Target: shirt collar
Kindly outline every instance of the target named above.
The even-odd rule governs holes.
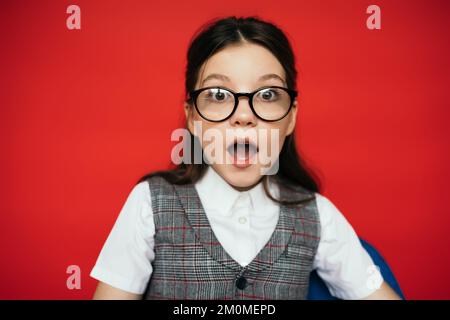
[[[273,206],[274,202],[266,195],[262,181],[261,181],[250,190],[241,192],[235,189],[229,184],[210,166],[208,166],[204,175],[195,185],[204,209],[210,213],[218,213],[225,216],[228,216],[232,214],[232,209],[239,197],[245,196],[246,194],[250,196],[250,203],[256,215],[263,215],[266,210],[267,212],[267,206]],[[272,196],[277,196],[277,190],[274,184],[269,183]]]

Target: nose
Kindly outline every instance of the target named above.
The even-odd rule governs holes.
[[[256,124],[257,119],[252,110],[251,109],[249,99],[250,98],[241,96],[238,100],[238,104],[236,110],[230,119],[232,125],[237,126],[255,126]]]

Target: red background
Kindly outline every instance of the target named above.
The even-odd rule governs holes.
[[[75,299],[92,297],[96,282],[89,275],[101,248],[127,196],[137,179],[146,172],[167,167],[170,160],[170,132],[183,124],[182,103],[183,99],[185,56],[190,38],[202,23],[217,16],[255,14],[279,24],[291,39],[298,61],[301,98],[297,132],[299,147],[323,181],[323,193],[342,211],[360,235],[374,244],[389,262],[408,299],[450,299],[450,276],[448,187],[449,173],[449,43],[447,19],[450,5],[448,1],[254,1],[198,1],[2,1],[0,12],[0,149],[0,244],[1,248],[0,281],[0,299]],[[66,285],[66,267],[72,264],[80,265],[82,272],[82,290],[67,290]],[[372,4],[381,6],[381,30],[367,30],[366,25],[366,7]],[[81,30],[67,30],[66,9],[71,3],[81,6]]]

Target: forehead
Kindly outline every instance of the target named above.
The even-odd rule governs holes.
[[[217,84],[226,84],[250,89],[261,84],[267,84],[285,86],[285,71],[278,59],[267,49],[260,45],[249,43],[229,46],[216,53],[202,66],[198,83],[198,87]]]

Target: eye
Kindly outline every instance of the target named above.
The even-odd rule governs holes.
[[[225,90],[221,88],[212,88],[207,90],[206,97],[207,99],[212,101],[213,102],[221,102],[229,100],[231,97],[232,99],[232,94],[226,90]]]
[[[277,100],[280,94],[278,89],[274,88],[265,88],[267,89],[263,89],[257,93],[258,99],[262,100],[263,101],[268,102]]]

